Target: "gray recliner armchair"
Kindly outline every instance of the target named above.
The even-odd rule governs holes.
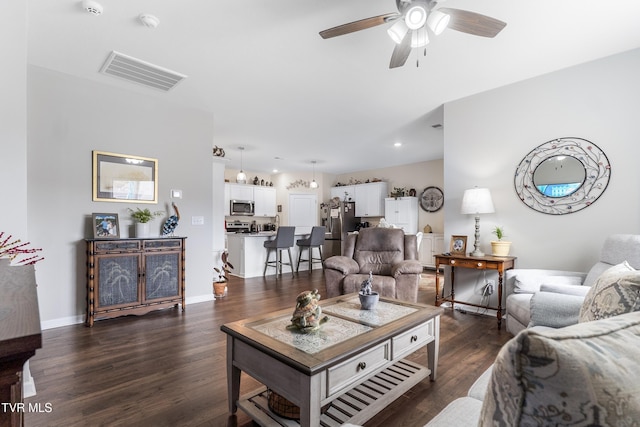
[[[369,277],[369,272],[373,273],[373,290],[384,296],[412,302],[416,302],[419,282],[422,266],[418,259],[416,235],[405,235],[403,229],[379,228],[363,228],[356,234],[348,235],[342,255],[329,257],[324,262],[327,298],[359,291],[362,282]]]

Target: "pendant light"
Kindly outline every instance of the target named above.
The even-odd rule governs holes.
[[[315,166],[316,162],[315,160],[311,161],[311,162],[313,166],[313,179],[311,183],[310,184],[310,188],[316,189],[318,188],[318,184],[315,179]]]
[[[244,147],[239,147],[241,158],[241,164],[240,171],[237,175],[236,178],[236,182],[242,184],[246,184],[247,179],[246,175],[243,171],[243,159],[242,154],[244,150]]]

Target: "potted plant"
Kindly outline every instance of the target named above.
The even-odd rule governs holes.
[[[226,296],[228,291],[227,287],[228,277],[234,267],[228,260],[228,252],[226,251],[222,253],[221,257],[223,264],[221,268],[214,267],[214,271],[217,276],[214,280],[213,284],[214,292],[214,297],[221,298]]]
[[[492,233],[495,234],[498,239],[497,241],[491,241],[492,255],[497,256],[508,256],[510,250],[511,242],[509,241],[503,241],[502,238],[505,237],[504,228],[496,225]]]
[[[362,282],[361,286],[361,290],[359,292],[359,297],[361,304],[361,308],[365,310],[371,310],[375,309],[379,299],[379,294],[372,291],[372,282],[373,280],[372,273],[370,270],[369,278]]]
[[[129,208],[131,214],[131,218],[135,221],[135,233],[136,237],[140,238],[144,238],[149,237],[149,222],[156,217],[160,216],[165,213],[162,211],[151,212],[148,208],[142,209],[137,207],[136,210]]]

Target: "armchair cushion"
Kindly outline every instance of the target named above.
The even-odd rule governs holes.
[[[635,271],[626,261],[613,267],[604,272],[590,289],[584,300],[579,313],[579,322],[586,322],[606,318],[640,310],[640,271]]]
[[[560,329],[533,328],[522,331],[506,344],[500,351],[493,368],[492,376],[483,404],[479,426],[600,425],[631,425],[632,421],[640,419],[640,372],[637,368],[637,346],[629,343],[637,343],[640,338],[640,311],[592,322],[581,323]]]
[[[325,268],[336,270],[340,272],[345,275],[358,273],[360,271],[360,267],[354,259],[343,256],[333,256],[326,259],[324,263]]]
[[[404,260],[406,261],[401,261],[393,265],[389,274],[395,278],[397,278],[402,274],[421,274],[423,270],[423,266],[419,261],[411,260]]]

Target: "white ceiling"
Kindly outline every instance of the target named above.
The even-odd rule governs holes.
[[[255,0],[233,1],[207,0],[99,0],[105,12],[97,17],[83,11],[80,0],[27,0],[28,10],[28,63],[214,113],[214,144],[224,148],[232,168],[239,167],[239,146],[246,147],[243,157],[245,170],[270,173],[274,167],[282,171],[312,170],[311,160],[316,160],[316,172],[343,173],[443,158],[442,129],[434,130],[431,125],[443,122],[441,105],[446,102],[601,57],[640,47],[640,0],[448,0],[446,6],[478,12],[509,23],[494,40],[447,30],[427,46],[427,57],[420,56],[420,67],[416,67],[416,52],[412,54],[404,67],[391,70],[387,67],[394,45],[386,33],[386,25],[323,41],[317,32],[351,21],[396,11],[395,0]],[[189,76],[169,93],[163,93],[98,73],[110,51],[114,50]],[[136,19],[141,12],[156,15],[161,23],[155,30],[144,27]],[[395,148],[393,142],[401,142],[403,147]]]

